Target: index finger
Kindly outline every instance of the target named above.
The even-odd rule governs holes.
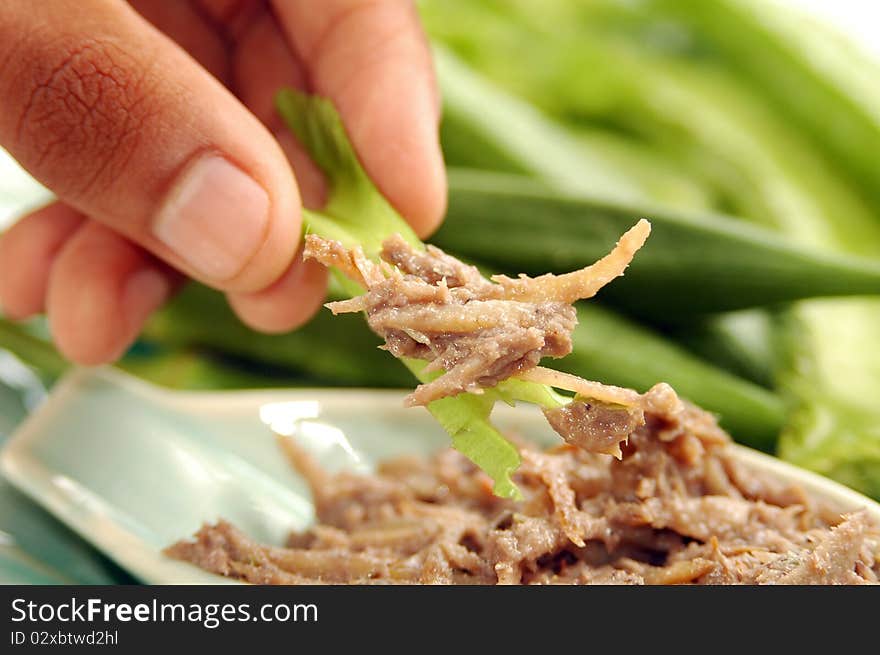
[[[429,47],[413,3],[408,0],[324,0],[319,11],[310,0],[276,0],[273,5],[283,29],[306,67],[313,92],[331,99],[339,110],[360,159],[380,190],[422,236],[429,234],[438,226],[446,207],[446,181],[438,135],[439,101]]]

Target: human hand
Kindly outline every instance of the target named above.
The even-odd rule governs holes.
[[[121,357],[151,313],[166,300],[185,275],[225,291],[231,306],[246,323],[263,331],[286,331],[304,323],[320,305],[326,284],[322,267],[297,257],[301,225],[300,206],[321,206],[323,179],[274,111],[274,93],[287,85],[329,97],[339,109],[360,159],[379,188],[422,236],[435,229],[445,209],[445,179],[437,135],[439,103],[427,45],[411,0],[131,0],[4,0],[0,12],[0,143],[36,178],[57,194],[59,201],[26,216],[0,238],[0,305],[8,317],[21,319],[46,311],[56,345],[69,359],[92,366]]]

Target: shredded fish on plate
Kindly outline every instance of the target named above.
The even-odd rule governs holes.
[[[280,444],[312,489],[318,523],[304,532],[292,534],[284,547],[259,545],[227,522],[204,526],[194,537],[171,546],[166,553],[226,577],[261,584],[876,584],[880,575],[880,531],[862,511],[844,515],[813,500],[798,487],[755,473],[732,456],[729,439],[708,414],[667,394],[657,395],[644,411],[644,422],[633,430],[620,461],[566,444],[544,451],[522,444],[523,465],[514,476],[525,497],[518,502],[493,496],[491,480],[459,453],[445,449],[429,459],[407,456],[383,462],[374,474],[326,473],[289,437],[279,437]]]
[[[484,278],[478,270],[430,246],[420,252],[397,236],[385,241],[378,264],[334,241],[307,236],[305,255],[338,269],[367,290],[362,296],[328,305],[334,313],[364,311],[371,326],[394,356],[427,360],[440,377],[418,387],[407,399],[416,406],[463,392],[478,393],[512,376],[576,393],[570,403],[543,411],[549,423],[568,443],[543,452],[524,443],[520,449],[523,464],[513,477],[525,498],[515,501],[494,496],[490,478],[457,452],[446,450],[429,459],[402,457],[381,464],[375,474],[326,473],[288,437],[279,440],[295,467],[310,483],[319,523],[281,547],[259,545],[225,521],[203,527],[194,537],[171,546],[166,553],[224,576],[261,584],[343,583],[532,584],[876,584],[880,575],[880,531],[862,511],[843,515],[814,501],[798,488],[754,473],[731,456],[730,439],[710,414],[681,400],[666,383],[642,393],[585,380],[539,366],[541,358],[568,355],[576,321],[573,301],[590,297],[624,270],[650,233],[648,221],[639,221],[606,257],[580,271],[559,275]]]

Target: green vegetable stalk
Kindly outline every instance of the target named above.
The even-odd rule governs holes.
[[[306,232],[337,240],[348,247],[361,246],[368,257],[377,258],[384,239],[396,233],[404,237],[412,246],[424,247],[413,232],[376,189],[362,168],[350,144],[337,113],[328,101],[287,89],[278,93],[277,104],[279,112],[326,176],[329,187],[329,199],[321,212],[304,210]],[[494,493],[504,497],[519,497],[520,493],[510,477],[520,462],[518,450],[490,423],[489,416],[497,399],[511,402],[522,400],[556,408],[565,400],[547,387],[521,381],[508,381],[480,395],[461,394],[432,402],[426,407],[450,435],[454,447],[489,474],[494,481]],[[429,381],[432,376],[425,373],[425,362],[405,360],[406,365],[421,383]],[[337,275],[339,286],[349,295],[358,295],[364,291],[354,283]]]

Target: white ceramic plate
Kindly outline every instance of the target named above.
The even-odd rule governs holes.
[[[304,481],[292,471],[277,449],[272,430],[291,436],[307,446],[325,467],[370,467],[376,460],[403,453],[425,453],[449,443],[447,437],[424,410],[403,408],[401,392],[346,390],[311,390],[186,393],[165,391],[111,370],[75,371],[57,385],[45,404],[17,430],[1,455],[6,478],[140,580],[150,583],[221,583],[229,581],[161,555],[162,548],[193,533],[202,523],[224,517],[259,541],[280,544],[291,529],[301,529],[313,519],[313,510]],[[880,523],[880,505],[836,483],[748,449],[738,448],[737,455],[751,466],[800,483],[805,489],[847,511],[865,506]],[[557,439],[535,409],[500,406],[493,415],[501,428],[514,430],[528,439],[546,443]]]

